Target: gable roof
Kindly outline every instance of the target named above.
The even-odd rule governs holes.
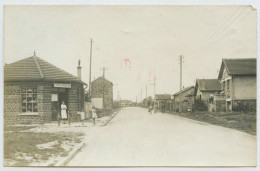
[[[155,100],[171,100],[171,95],[169,94],[156,94],[155,96]]]
[[[82,81],[77,77],[53,65],[49,63],[34,55],[34,56],[26,58],[21,60],[4,66],[4,80],[7,81],[42,81],[63,81],[78,82],[87,85],[87,84]]]
[[[103,76],[101,76],[97,78],[90,83],[92,84],[99,80],[103,80]],[[104,81],[111,83],[113,86],[113,83],[105,78],[104,77]]]
[[[219,78],[220,80],[223,73],[225,67],[226,68],[229,75],[256,75],[256,58],[242,58],[238,59],[222,59],[222,61],[220,71],[218,76],[218,80]]]
[[[221,85],[218,79],[197,79],[196,82],[195,89],[195,93],[197,93],[197,89],[199,88],[201,92],[206,91],[221,91]]]
[[[191,86],[187,87],[180,91],[172,95],[174,96],[178,95],[192,88],[194,88],[194,86]]]

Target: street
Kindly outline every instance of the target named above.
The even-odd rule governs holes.
[[[66,166],[256,166],[256,136],[251,135],[246,133],[231,129],[204,123],[188,119],[173,115],[157,113],[158,114],[149,114],[146,109],[133,107],[124,108],[115,116],[113,120],[105,126],[99,126],[91,127],[86,133],[86,142],[87,146],[70,161]]]

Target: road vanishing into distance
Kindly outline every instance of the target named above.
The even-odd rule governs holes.
[[[256,166],[256,136],[235,130],[188,119],[174,115],[158,113],[156,114],[149,114],[146,109],[134,107],[123,108],[106,126],[95,126],[86,130],[86,147],[81,150],[66,166],[84,166],[88,167],[95,166]]]

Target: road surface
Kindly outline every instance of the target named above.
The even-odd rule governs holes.
[[[188,119],[173,115],[165,114],[148,114],[147,110],[142,108],[133,108],[129,107],[121,110],[110,123],[102,127],[91,127],[86,133],[86,140],[87,146],[70,161],[66,166],[256,166],[256,136],[251,135],[246,133],[231,129],[204,123]]]

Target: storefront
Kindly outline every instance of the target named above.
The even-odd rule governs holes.
[[[88,85],[83,82],[79,78],[68,73],[35,56],[33,56],[11,64],[6,65],[4,69],[4,117],[6,122],[41,122],[56,121],[58,116],[60,113],[60,108],[62,101],[64,101],[70,114],[71,114],[72,120],[79,120],[76,112],[84,110],[84,86]]]

